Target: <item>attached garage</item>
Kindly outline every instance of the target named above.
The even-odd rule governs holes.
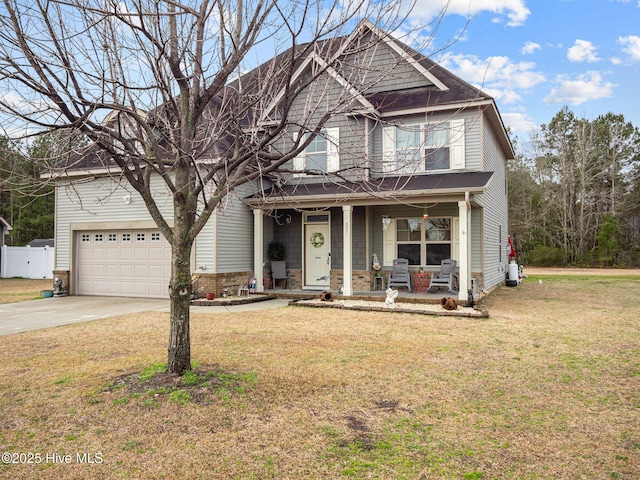
[[[95,295],[167,298],[171,271],[171,247],[158,230],[147,229],[137,230],[109,230],[81,231],[76,233],[77,295]]]

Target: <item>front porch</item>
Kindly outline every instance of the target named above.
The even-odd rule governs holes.
[[[458,294],[447,292],[461,303],[466,303],[469,292],[481,292],[485,287],[484,254],[486,250],[483,240],[483,209],[473,197],[485,191],[491,172],[464,172],[456,173],[370,179],[362,182],[310,183],[307,179],[276,189],[266,190],[246,200],[253,211],[254,250],[253,257],[259,292],[268,290],[269,260],[285,261],[293,288],[299,290],[340,290],[346,298],[385,289],[373,283],[373,276],[379,268],[384,272],[385,284],[395,258],[408,259],[410,274],[438,272],[443,259],[454,259],[457,263]],[[281,258],[268,258],[268,245],[272,242],[282,244],[287,252]],[[427,277],[423,292],[418,290],[417,294],[429,298]]]

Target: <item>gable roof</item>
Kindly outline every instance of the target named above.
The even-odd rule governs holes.
[[[496,132],[499,143],[507,158],[514,158],[514,152],[493,98],[455,75],[406,44],[379,29],[367,20],[363,20],[349,36],[328,39],[311,44],[303,44],[292,47],[247,73],[227,86],[223,94],[233,96],[244,89],[260,83],[265,74],[277,74],[270,68],[277,68],[280,72],[293,71],[292,84],[314,65],[318,65],[344,88],[350,91],[358,106],[352,113],[357,115],[363,113],[381,118],[445,110],[453,111],[474,107],[482,108]],[[362,37],[367,31],[380,40],[410,65],[427,80],[423,87],[382,91],[372,93],[362,92],[331,66],[332,61],[345,53],[349,41]],[[105,151],[93,145],[73,156],[63,168],[71,175],[94,174],[116,172],[120,169]],[[275,109],[282,98],[281,92],[264,112],[249,111],[248,115],[259,115],[265,120],[269,111]],[[221,100],[217,97],[207,108],[215,109]],[[224,150],[227,146],[221,145],[215,150]],[[299,57],[296,52],[307,52]],[[162,105],[155,111],[162,112]],[[291,64],[292,57],[296,63]]]
[[[310,49],[309,55],[297,59],[290,83],[295,82],[314,64],[326,69],[328,75],[343,86],[359,93],[353,96],[362,107],[361,111],[355,111],[352,113],[362,113],[381,118],[446,110],[454,111],[470,108],[481,108],[487,115],[489,121],[495,130],[501,147],[507,158],[514,158],[515,154],[503,122],[493,98],[478,88],[470,84],[411,47],[379,29],[367,20],[363,20],[350,36],[317,42],[315,50],[307,43],[292,48],[304,50]],[[426,85],[422,87],[381,91],[371,93],[361,92],[344,77],[327,63],[324,58],[333,59],[343,54],[348,44],[345,40],[354,41],[356,37],[364,35],[368,31],[382,41],[427,80]],[[244,75],[241,81],[250,83],[260,78],[273,62],[285,65],[293,52],[291,48],[276,57]],[[277,102],[272,102],[267,110],[276,109]],[[282,99],[282,92],[277,98]]]

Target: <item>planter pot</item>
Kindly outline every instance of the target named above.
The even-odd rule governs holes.
[[[333,301],[333,296],[331,292],[324,291],[323,293],[322,291],[321,298],[320,296],[321,301]]]
[[[45,298],[49,298],[53,297],[53,290],[42,290],[41,293],[42,297]]]
[[[457,308],[457,302],[451,297],[442,297],[440,301],[441,306],[446,310],[456,310]]]
[[[215,294],[212,292],[206,294],[206,299],[209,300],[213,300],[215,298]]]

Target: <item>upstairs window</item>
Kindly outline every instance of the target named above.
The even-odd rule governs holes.
[[[383,171],[388,173],[407,174],[441,171],[465,168],[465,147],[464,120],[453,120],[437,123],[431,123],[403,126],[389,126],[383,128]]]
[[[425,164],[424,169],[425,171],[450,169],[450,122],[443,122],[426,131],[424,149]]]
[[[338,171],[340,167],[338,150],[339,142],[339,128],[326,128],[313,138],[308,146],[301,154],[294,158],[294,171],[301,172],[297,175],[304,175],[306,172],[311,173],[329,173]],[[305,141],[311,133],[306,133],[303,140]]]

